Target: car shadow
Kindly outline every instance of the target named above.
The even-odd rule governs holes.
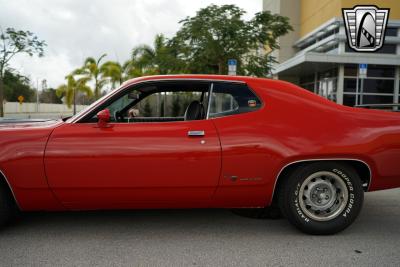
[[[161,234],[198,234],[218,236],[229,235],[252,235],[265,234],[278,236],[283,235],[302,235],[283,218],[278,220],[266,219],[256,219],[244,217],[233,213],[227,209],[195,209],[167,210],[141,210],[58,212],[35,212],[21,213],[19,217],[0,231],[0,236],[6,234],[19,234],[23,235],[30,232],[62,235],[66,233],[70,236],[107,234],[108,235],[134,235]],[[364,206],[358,219],[345,231],[340,235],[357,234],[362,234],[369,231],[380,232],[385,235],[398,231],[398,225],[400,225],[400,206],[396,201],[399,191],[386,197],[384,191],[379,193],[370,193],[366,194]]]
[[[149,233],[161,232],[165,233],[177,231],[181,233],[186,232],[211,233],[215,234],[228,233],[234,233],[240,231],[245,232],[248,234],[262,232],[273,226],[274,231],[287,232],[291,227],[285,219],[272,220],[266,219],[257,219],[249,218],[235,214],[229,210],[221,209],[184,209],[180,210],[131,210],[109,211],[84,211],[62,212],[35,212],[21,213],[16,220],[7,226],[8,231],[19,232],[24,232],[36,229],[46,229],[47,232],[59,232],[62,228],[70,234],[79,234],[84,231],[86,235],[91,232],[94,234],[101,232],[114,233]]]

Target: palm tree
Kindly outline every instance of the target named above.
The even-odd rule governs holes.
[[[102,59],[106,56],[106,54],[102,54],[97,60],[93,57],[89,57],[86,59],[82,68],[76,70],[73,74],[76,75],[82,75],[90,80],[94,80],[94,95],[97,100],[101,95],[101,91],[103,87],[106,83],[107,79],[101,75],[100,67],[100,63]]]
[[[131,60],[127,60],[122,66],[119,62],[112,61],[108,61],[101,65],[100,70],[101,74],[103,78],[108,79],[112,86],[113,89],[117,86],[115,85],[120,85],[125,81],[131,78],[133,78],[143,76],[143,73],[140,68],[137,67],[137,64]]]
[[[153,47],[146,45],[140,45],[136,47],[132,50],[131,57],[138,67],[142,69],[143,73],[147,75],[158,74],[169,74],[168,63],[169,57],[169,52],[165,37],[161,34],[158,35],[156,35],[154,42]]]
[[[101,65],[100,70],[102,77],[107,78],[108,78],[113,88],[115,88],[115,87],[118,82],[119,86],[123,81],[124,77],[123,69],[120,63],[112,61],[108,61]]]
[[[123,77],[123,81],[125,81],[131,78],[133,78],[143,76],[143,72],[141,68],[138,66],[137,61],[136,63],[133,59],[131,60],[127,60],[122,66]]]
[[[82,77],[76,80],[73,74],[68,74],[65,78],[67,81],[67,83],[60,86],[56,89],[56,95],[59,97],[65,97],[65,101],[68,107],[70,108],[73,103],[74,109],[73,111],[75,115],[76,113],[76,98],[77,92],[81,92],[87,95],[88,97],[92,97],[93,93],[90,87],[86,85],[86,84],[90,79],[86,77]]]

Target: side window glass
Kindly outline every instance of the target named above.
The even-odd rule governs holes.
[[[257,110],[261,107],[261,102],[257,96],[244,84],[224,83],[214,83],[213,90],[211,97],[209,116],[211,118],[237,114],[249,112]]]
[[[133,90],[131,91],[119,98],[115,101],[113,102],[107,107],[105,108],[109,109],[111,116],[111,122],[116,122],[117,120],[116,115],[118,111],[129,105],[135,101],[140,98],[140,92],[136,90]]]
[[[210,82],[160,82],[160,83],[141,86],[125,90],[98,108],[99,110],[108,109],[111,115],[110,121],[118,123],[153,122],[166,122],[173,121],[196,120],[205,119],[205,107],[207,107],[208,93],[210,86]],[[90,118],[86,119],[86,122],[95,122],[98,120],[96,114],[98,111],[92,113]],[[190,107],[190,112],[185,111]]]
[[[130,110],[130,117],[145,118],[170,118],[172,121],[175,117],[177,120],[183,120],[184,114],[187,108],[192,101],[200,101],[201,99],[202,92],[186,92],[178,91],[176,92],[160,92],[152,94],[148,96],[141,101],[132,108]]]

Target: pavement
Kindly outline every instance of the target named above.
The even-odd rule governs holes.
[[[0,266],[182,266],[320,266],[400,266],[400,189],[368,193],[365,196],[365,204],[359,217],[354,224],[341,233],[331,236],[312,236],[301,233],[291,226],[285,219],[273,220],[269,219],[263,220],[241,217],[226,210],[158,210],[136,211],[96,212],[27,213],[17,222],[0,230]]]

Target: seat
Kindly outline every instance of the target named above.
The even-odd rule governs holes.
[[[184,116],[184,120],[186,121],[195,120],[199,120],[203,118],[204,112],[204,108],[202,104],[198,101],[192,101],[188,106],[185,112]]]

